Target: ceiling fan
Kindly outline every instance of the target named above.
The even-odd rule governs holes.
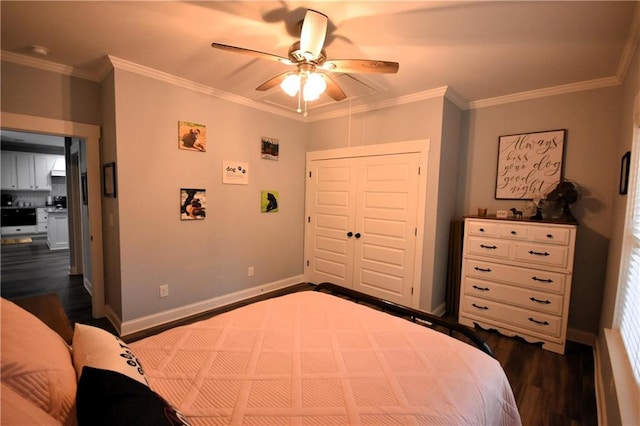
[[[358,59],[341,59],[327,60],[326,52],[324,48],[328,20],[327,16],[314,10],[308,9],[301,24],[300,40],[292,44],[286,57],[219,43],[211,43],[213,48],[234,52],[279,62],[283,64],[296,67],[296,71],[286,71],[270,79],[258,86],[255,90],[264,91],[268,90],[279,84],[285,93],[291,96],[298,96],[298,113],[302,112],[302,102],[304,102],[304,115],[307,115],[306,103],[317,99],[325,92],[336,101],[344,100],[347,96],[337,83],[327,73],[397,73],[399,66],[398,62]]]

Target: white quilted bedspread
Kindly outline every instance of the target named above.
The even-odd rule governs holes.
[[[497,361],[469,345],[419,325],[334,296],[315,292],[300,292],[249,305],[194,324],[169,330],[130,345],[141,361],[152,388],[181,410],[194,425],[237,424],[305,425],[408,424],[460,425],[518,425],[520,419],[510,386],[502,369]]]

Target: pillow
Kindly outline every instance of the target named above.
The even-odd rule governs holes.
[[[189,425],[188,419],[147,386],[136,380],[115,371],[93,368],[85,365],[78,384],[77,401],[78,422],[80,426],[86,425],[97,426],[103,425],[108,426],[136,426]]]
[[[0,425],[5,426],[43,425],[55,425],[60,426],[61,423],[34,404],[33,402],[23,397],[7,385],[2,382],[0,392],[1,403],[0,414]]]
[[[2,344],[1,359],[1,379],[2,383],[62,423],[72,425],[76,423],[75,410],[75,396],[77,387],[76,374],[73,367],[70,349],[63,339],[35,316],[6,299],[1,299],[1,340]]]
[[[134,379],[147,386],[149,385],[140,362],[130,349],[121,339],[107,331],[99,328],[82,324],[76,323],[73,338],[73,363],[79,381],[84,367],[88,366],[103,369],[116,371]]]

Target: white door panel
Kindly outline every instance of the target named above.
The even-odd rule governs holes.
[[[307,244],[308,256],[307,281],[317,283],[327,281],[410,306],[415,262],[417,207],[419,180],[418,172],[420,153],[410,153],[310,161],[307,200],[308,215]]]

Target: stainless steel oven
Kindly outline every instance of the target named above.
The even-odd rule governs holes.
[[[1,208],[1,227],[14,226],[31,226],[36,225],[37,221],[36,208]]]

